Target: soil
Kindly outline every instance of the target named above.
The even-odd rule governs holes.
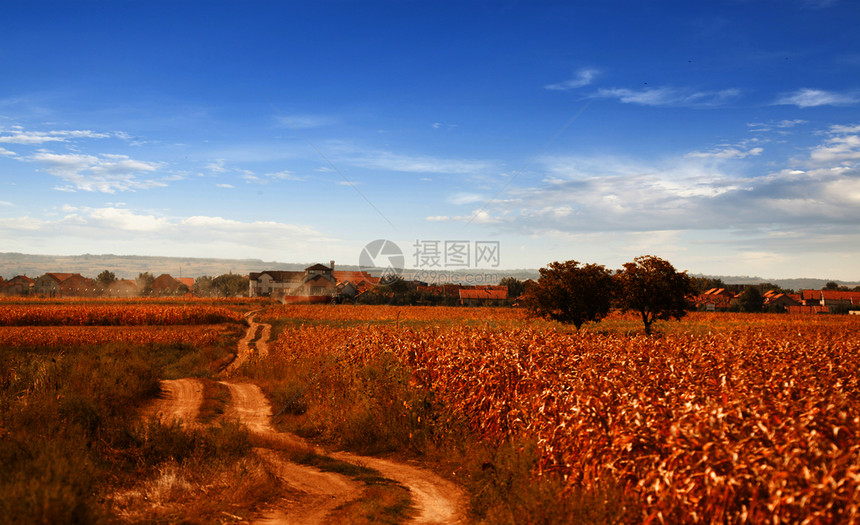
[[[343,461],[377,470],[383,477],[396,481],[409,490],[417,515],[411,522],[424,524],[464,522],[464,495],[457,485],[424,468],[390,460],[341,452],[328,453],[295,435],[276,431],[270,424],[271,408],[267,399],[256,384],[221,381],[231,392],[231,401],[225,413],[225,417],[239,420],[255,438],[255,442],[267,444],[256,448],[254,452],[268,464],[272,472],[291,489],[253,522],[270,524],[291,523],[309,525],[327,523],[326,516],[334,509],[361,496],[362,484],[342,475],[291,462],[287,458],[284,450],[301,450],[312,451]],[[193,425],[202,399],[202,385],[194,378],[162,381],[163,396],[152,407],[150,415],[166,420],[177,419]],[[246,336],[240,341],[236,359],[225,372],[229,373],[245,362],[254,351],[262,357],[268,353],[268,342],[271,326],[254,321],[252,312],[247,316],[250,324]],[[260,325],[264,327],[259,339],[250,345]]]
[[[196,425],[196,421],[203,398],[203,385],[197,380],[190,378],[184,378],[175,380],[164,380],[160,381],[161,393],[158,400],[148,409],[148,416],[157,418],[166,423],[177,421],[184,425]]]

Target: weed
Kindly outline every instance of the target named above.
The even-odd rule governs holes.
[[[497,524],[609,524],[623,521],[626,508],[622,491],[609,482],[600,484],[598,490],[590,492],[584,490],[565,492],[565,481],[552,474],[536,477],[535,468],[539,459],[538,451],[534,442],[514,443],[508,441],[495,450],[484,446],[470,461],[471,474],[469,483],[472,496],[471,505],[473,516],[477,522]]]

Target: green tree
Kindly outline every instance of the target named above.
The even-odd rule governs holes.
[[[213,277],[209,276],[200,276],[196,278],[191,290],[195,294],[202,297],[211,297],[217,294],[213,284]]]
[[[726,288],[725,283],[719,278],[712,278],[703,276],[701,277],[691,277],[691,283],[696,292],[700,294],[714,288]]]
[[[578,261],[570,260],[562,263],[554,262],[539,270],[540,276],[537,282],[526,290],[523,301],[524,305],[533,316],[546,318],[567,324],[574,324],[578,330],[585,322],[599,321],[609,313],[612,301],[614,283],[611,271],[606,269],[603,265],[591,264],[582,265]]]
[[[96,281],[96,286],[99,294],[103,294],[117,279],[114,273],[108,270],[104,270],[97,276]]]
[[[742,312],[758,313],[762,311],[764,306],[764,299],[760,291],[758,286],[747,286],[738,298],[739,307]]]
[[[230,273],[220,275],[212,279],[212,286],[218,296],[225,297],[247,296],[249,292],[249,278],[239,275]]]
[[[839,284],[833,281],[828,281],[822,289],[823,290],[838,290],[839,288]]]
[[[508,290],[508,297],[515,299],[521,295],[525,292],[525,282],[511,276],[501,279],[499,286],[507,286]]]
[[[616,275],[619,305],[622,309],[635,311],[640,314],[647,335],[651,335],[651,326],[656,320],[681,319],[687,312],[690,307],[687,297],[694,292],[691,279],[685,272],[678,272],[669,262],[658,257],[649,255],[635,258],[633,262],[625,263],[620,271]]]
[[[151,273],[147,272],[141,272],[135,280],[142,296],[147,296],[151,295],[153,291],[152,287],[155,277]]]

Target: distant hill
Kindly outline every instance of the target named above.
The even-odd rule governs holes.
[[[213,276],[230,273],[245,275],[249,273],[270,270],[301,270],[316,262],[328,264],[328,260],[299,263],[289,263],[251,259],[232,259],[120,255],[106,254],[99,255],[87,254],[71,256],[53,255],[39,255],[5,252],[0,252],[0,275],[7,280],[17,275],[36,277],[48,272],[79,273],[87,277],[95,277],[104,270],[112,271],[119,278],[134,278],[144,271],[157,275],[164,273],[177,277],[198,277],[204,275]],[[538,269],[516,269],[512,270],[480,269],[449,271],[431,271],[407,269],[403,273],[404,278],[432,282],[449,282],[467,284],[496,284],[500,279],[510,276],[522,280],[539,278]],[[699,277],[720,278],[725,284],[751,284],[770,283],[785,289],[819,289],[832,279],[805,278],[787,279],[770,279],[753,276],[730,276],[693,274]],[[356,265],[336,265],[338,270],[360,270]],[[860,282],[834,281],[841,285],[851,287],[859,286]]]
[[[87,277],[95,277],[104,270],[112,271],[119,278],[134,278],[144,271],[157,275],[164,273],[177,277],[190,277],[194,278],[204,275],[214,276],[228,273],[243,274],[265,270],[297,270],[305,268],[311,264],[267,262],[257,259],[228,259],[143,256],[101,255],[84,254],[75,256],[39,255],[0,252],[0,275],[7,279],[19,274],[34,277],[50,272],[79,273]]]
[[[730,276],[690,274],[699,277],[704,277],[717,279],[721,279],[725,284],[746,285],[769,283],[777,286],[783,289],[797,290],[806,289],[822,289],[829,282],[835,282],[841,286],[845,286],[852,288],[860,285],[858,282],[853,282],[841,281],[833,279],[807,278],[775,279],[770,279],[754,276]]]

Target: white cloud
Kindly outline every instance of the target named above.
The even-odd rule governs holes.
[[[453,204],[459,205],[466,204],[470,204],[483,201],[485,199],[482,195],[471,193],[459,193],[449,197],[447,201]]]
[[[74,216],[82,218],[88,225],[114,230],[133,232],[151,232],[160,231],[170,226],[169,222],[165,217],[161,217],[149,214],[138,214],[126,209],[109,207],[107,208],[88,208],[84,210],[87,214],[87,217]],[[67,220],[71,217],[67,215]]]
[[[331,147],[336,163],[343,163],[365,168],[389,171],[412,173],[474,174],[492,170],[497,166],[494,161],[467,159],[450,159],[421,155],[407,155],[378,150],[367,150],[343,144],[336,144]]]
[[[474,211],[469,215],[454,216],[438,215],[425,217],[425,220],[431,222],[461,222],[481,224],[493,224],[501,222],[499,218],[492,216],[487,210],[479,209]]]
[[[224,183],[223,183],[216,184],[216,187],[223,188],[234,188],[234,186],[230,184]]]
[[[0,206],[13,206],[13,203],[6,201],[0,201]]]
[[[12,151],[0,147],[0,155],[13,157],[16,156],[16,153]]]
[[[35,145],[50,142],[67,142],[71,139],[90,138],[107,138],[111,136],[110,134],[97,132],[86,130],[61,130],[44,132],[32,131],[25,131],[18,129],[9,132],[3,132],[0,135],[0,143],[8,143],[26,145]]]
[[[828,133],[828,137],[823,144],[821,144],[813,149],[810,155],[810,162],[814,165],[830,165],[837,164],[842,165],[860,160],[860,125],[853,126],[832,126]]]
[[[802,108],[826,105],[852,105],[860,102],[860,98],[855,94],[839,93],[822,90],[805,88],[788,94],[784,94],[774,102],[774,105],[794,105]]]
[[[616,157],[549,156],[537,159],[546,175],[541,183],[526,187],[512,187],[501,199],[486,203],[486,217],[510,231],[539,235],[554,231],[565,231],[573,233],[729,230],[750,231],[775,228],[789,230],[815,225],[851,231],[860,219],[860,126],[833,126],[819,145],[810,149],[807,159],[786,161],[795,165],[760,176],[749,176],[740,171],[745,160],[760,155],[762,148],[745,145],[724,145],[716,149],[663,159],[658,161]],[[427,221],[473,222],[475,216],[426,216]]]
[[[767,122],[747,123],[747,125],[750,129],[751,132],[767,132],[775,130],[782,130],[777,132],[784,134],[789,132],[783,130],[786,130],[796,126],[808,123],[808,121],[800,119],[794,119],[790,120],[783,120],[775,122]]]
[[[25,238],[33,232],[37,232],[44,229],[50,224],[49,222],[27,216],[23,217],[0,217],[0,230],[3,234],[4,242],[7,246],[12,244],[11,241],[15,236],[21,236],[26,232]]]
[[[0,236],[9,250],[13,247],[21,249],[43,244],[55,253],[80,253],[86,251],[93,253],[138,253],[141,245],[153,246],[162,253],[171,255],[198,254],[202,256],[222,256],[235,258],[237,254],[264,253],[273,254],[282,253],[287,245],[291,250],[341,242],[311,227],[272,221],[243,221],[215,216],[202,216],[174,217],[152,211],[140,211],[110,206],[101,208],[66,206],[60,216],[48,220],[29,217],[0,218]]]
[[[225,165],[226,159],[216,159],[211,162],[204,167],[209,171],[216,173],[223,173],[227,171]]]
[[[284,170],[277,172],[272,172],[259,176],[248,170],[243,170],[244,174],[242,177],[247,183],[251,183],[265,185],[277,181],[301,181],[305,180],[304,177],[299,176],[288,170]]]
[[[162,164],[135,160],[123,155],[104,154],[100,156],[81,154],[58,154],[46,151],[41,151],[25,159],[43,165],[46,171],[70,184],[64,190],[78,190],[111,193],[165,186],[164,180],[144,179],[138,178],[140,174],[152,173],[160,168]]]
[[[568,90],[586,86],[591,84],[596,76],[599,74],[599,70],[588,68],[583,68],[578,71],[572,79],[563,82],[546,85],[544,89],[553,90]]]
[[[751,156],[758,156],[764,151],[763,148],[759,147],[743,150],[736,147],[723,147],[725,148],[702,152],[692,152],[687,154],[686,157],[691,158],[704,158],[727,159],[742,159]]]
[[[293,172],[286,170],[281,170],[283,171],[267,173],[264,176],[272,180],[300,181],[304,181],[304,178],[294,174]]]
[[[712,107],[724,104],[731,99],[740,95],[740,91],[736,89],[728,89],[717,91],[702,91],[698,92],[667,87],[659,88],[648,88],[637,90],[622,88],[610,88],[598,90],[594,97],[601,98],[615,98],[624,103],[652,106],[705,107]]]

